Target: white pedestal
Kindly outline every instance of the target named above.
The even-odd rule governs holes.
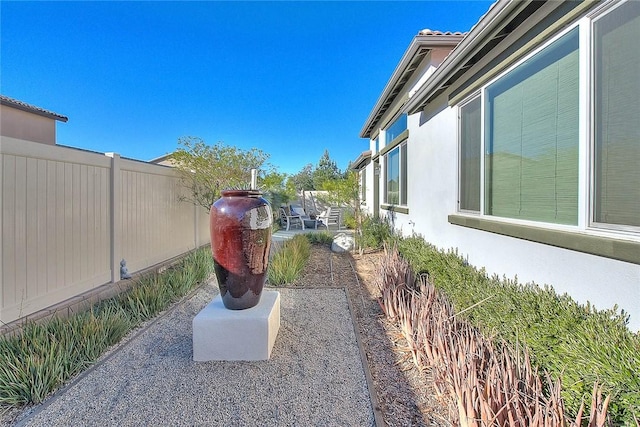
[[[247,361],[268,360],[270,356],[280,325],[280,293],[276,291],[263,291],[260,302],[257,306],[242,310],[230,310],[225,308],[219,294],[193,318],[193,361],[222,360],[235,361],[242,360]]]

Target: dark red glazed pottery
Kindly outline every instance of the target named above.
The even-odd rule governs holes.
[[[266,280],[271,237],[272,213],[269,203],[261,197],[261,193],[253,190],[224,190],[221,197],[212,206],[210,212],[210,222],[211,244],[215,271],[223,303],[227,309],[240,310],[253,307],[259,303],[263,287]]]

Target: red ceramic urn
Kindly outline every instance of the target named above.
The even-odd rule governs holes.
[[[259,303],[263,287],[266,280],[271,237],[272,213],[269,203],[262,197],[260,192],[252,190],[224,190],[221,197],[212,206],[210,212],[210,223],[211,243],[215,272],[224,306],[228,309],[239,310],[253,307]]]

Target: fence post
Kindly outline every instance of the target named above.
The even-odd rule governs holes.
[[[111,282],[116,284],[120,279],[120,236],[121,214],[121,185],[120,162],[120,156],[118,153],[105,153],[106,156],[111,158],[110,195],[110,232]]]
[[[193,206],[194,210],[194,239],[195,248],[196,250],[199,246],[199,236],[200,228],[199,211],[198,206],[194,202]]]

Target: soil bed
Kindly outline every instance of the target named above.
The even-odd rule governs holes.
[[[358,326],[362,349],[365,354],[374,387],[379,413],[387,426],[451,426],[450,410],[455,410],[446,399],[439,398],[427,372],[419,371],[413,363],[405,341],[397,327],[386,320],[378,303],[379,291],[374,285],[372,279],[383,252],[368,252],[363,254],[333,253],[327,246],[313,245],[309,261],[302,275],[291,287],[343,287],[347,289],[356,322]]]

